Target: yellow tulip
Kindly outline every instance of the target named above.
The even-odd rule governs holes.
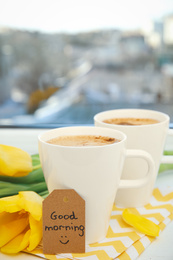
[[[25,176],[30,172],[33,170],[32,163],[32,159],[30,155],[26,152],[19,148],[11,146],[5,145],[0,144],[0,175],[11,176],[19,177],[21,176]]]
[[[122,212],[122,217],[125,222],[133,227],[138,230],[138,231],[150,236],[154,236],[153,237],[159,236],[160,228],[160,227],[150,220],[145,218],[145,217],[132,213],[129,209],[124,209],[123,214]]]
[[[32,191],[23,191],[16,195],[2,198],[0,200],[0,248],[2,253],[12,254],[17,253],[24,250],[28,251],[32,251],[40,242],[42,238],[42,204],[43,198],[36,193]]]

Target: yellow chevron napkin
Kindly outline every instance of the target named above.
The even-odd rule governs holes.
[[[114,259],[121,260],[126,260],[135,259],[150,245],[153,240],[158,238],[150,237],[136,231],[131,227],[124,222],[122,218],[122,214],[123,208],[117,207],[114,204],[112,211],[109,228],[107,233],[107,237],[103,240],[101,242],[89,245],[86,248],[86,253],[82,254],[68,254],[48,255],[44,255],[42,251],[42,246],[40,245],[37,249],[32,252],[32,254],[51,260],[58,259],[65,260],[69,259],[86,260],[110,260]],[[144,207],[130,209],[135,213],[138,213],[147,218],[151,220],[155,223],[159,225],[161,229],[160,236],[162,232],[165,227],[173,218],[173,187],[166,186],[168,187],[163,187],[155,188],[151,199],[149,204]]]

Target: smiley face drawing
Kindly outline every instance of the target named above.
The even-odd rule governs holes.
[[[67,238],[67,236],[61,236],[61,239],[59,240],[61,244],[65,244],[64,245],[68,243],[69,241]]]

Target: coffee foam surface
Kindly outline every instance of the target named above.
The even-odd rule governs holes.
[[[114,143],[119,141],[118,139],[110,137],[103,136],[97,135],[99,136],[91,135],[73,135],[69,136],[61,136],[48,140],[47,143],[64,146],[101,146]]]
[[[104,122],[110,124],[126,125],[146,125],[158,123],[159,121],[154,119],[148,118],[110,118],[112,119],[107,119],[102,122]]]

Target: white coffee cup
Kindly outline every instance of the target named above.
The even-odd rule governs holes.
[[[115,197],[118,187],[140,187],[148,182],[151,174],[154,172],[154,164],[150,155],[144,151],[138,150],[126,150],[126,144],[127,140],[125,134],[119,131],[98,127],[76,127],[67,127],[50,130],[38,136],[39,144],[39,153],[43,171],[49,192],[51,192],[55,189],[73,189],[85,200],[86,206],[86,244],[97,242],[105,237],[108,229],[110,216]],[[101,146],[86,146],[80,147],[70,146],[64,146],[52,144],[45,142],[51,139],[63,135],[67,136],[76,135],[87,135],[108,136],[121,140],[115,143]],[[120,180],[125,157],[130,157],[134,158],[138,157],[142,158],[147,162],[148,168],[148,174],[139,180]]]
[[[170,120],[168,115],[157,111],[141,109],[118,109],[114,110],[106,111],[96,114],[94,117],[95,126],[99,126],[102,127],[121,131],[125,133],[127,137],[127,149],[141,149],[151,154],[154,161],[155,167],[155,171],[154,175],[151,175],[150,180],[146,185],[140,188],[134,188],[126,189],[119,187],[116,196],[115,201],[116,205],[124,207],[137,207],[146,205],[150,201],[159,169],[160,163],[173,163],[173,156],[163,156],[163,153],[165,142],[167,135],[173,135],[173,130],[169,129],[169,120]],[[136,159],[130,160],[127,159],[124,166],[122,175],[122,179],[131,179],[142,178],[146,175],[147,167],[146,162],[140,159]],[[146,125],[122,125],[105,123],[102,121],[113,118],[149,118],[154,119],[159,121],[158,123]]]

